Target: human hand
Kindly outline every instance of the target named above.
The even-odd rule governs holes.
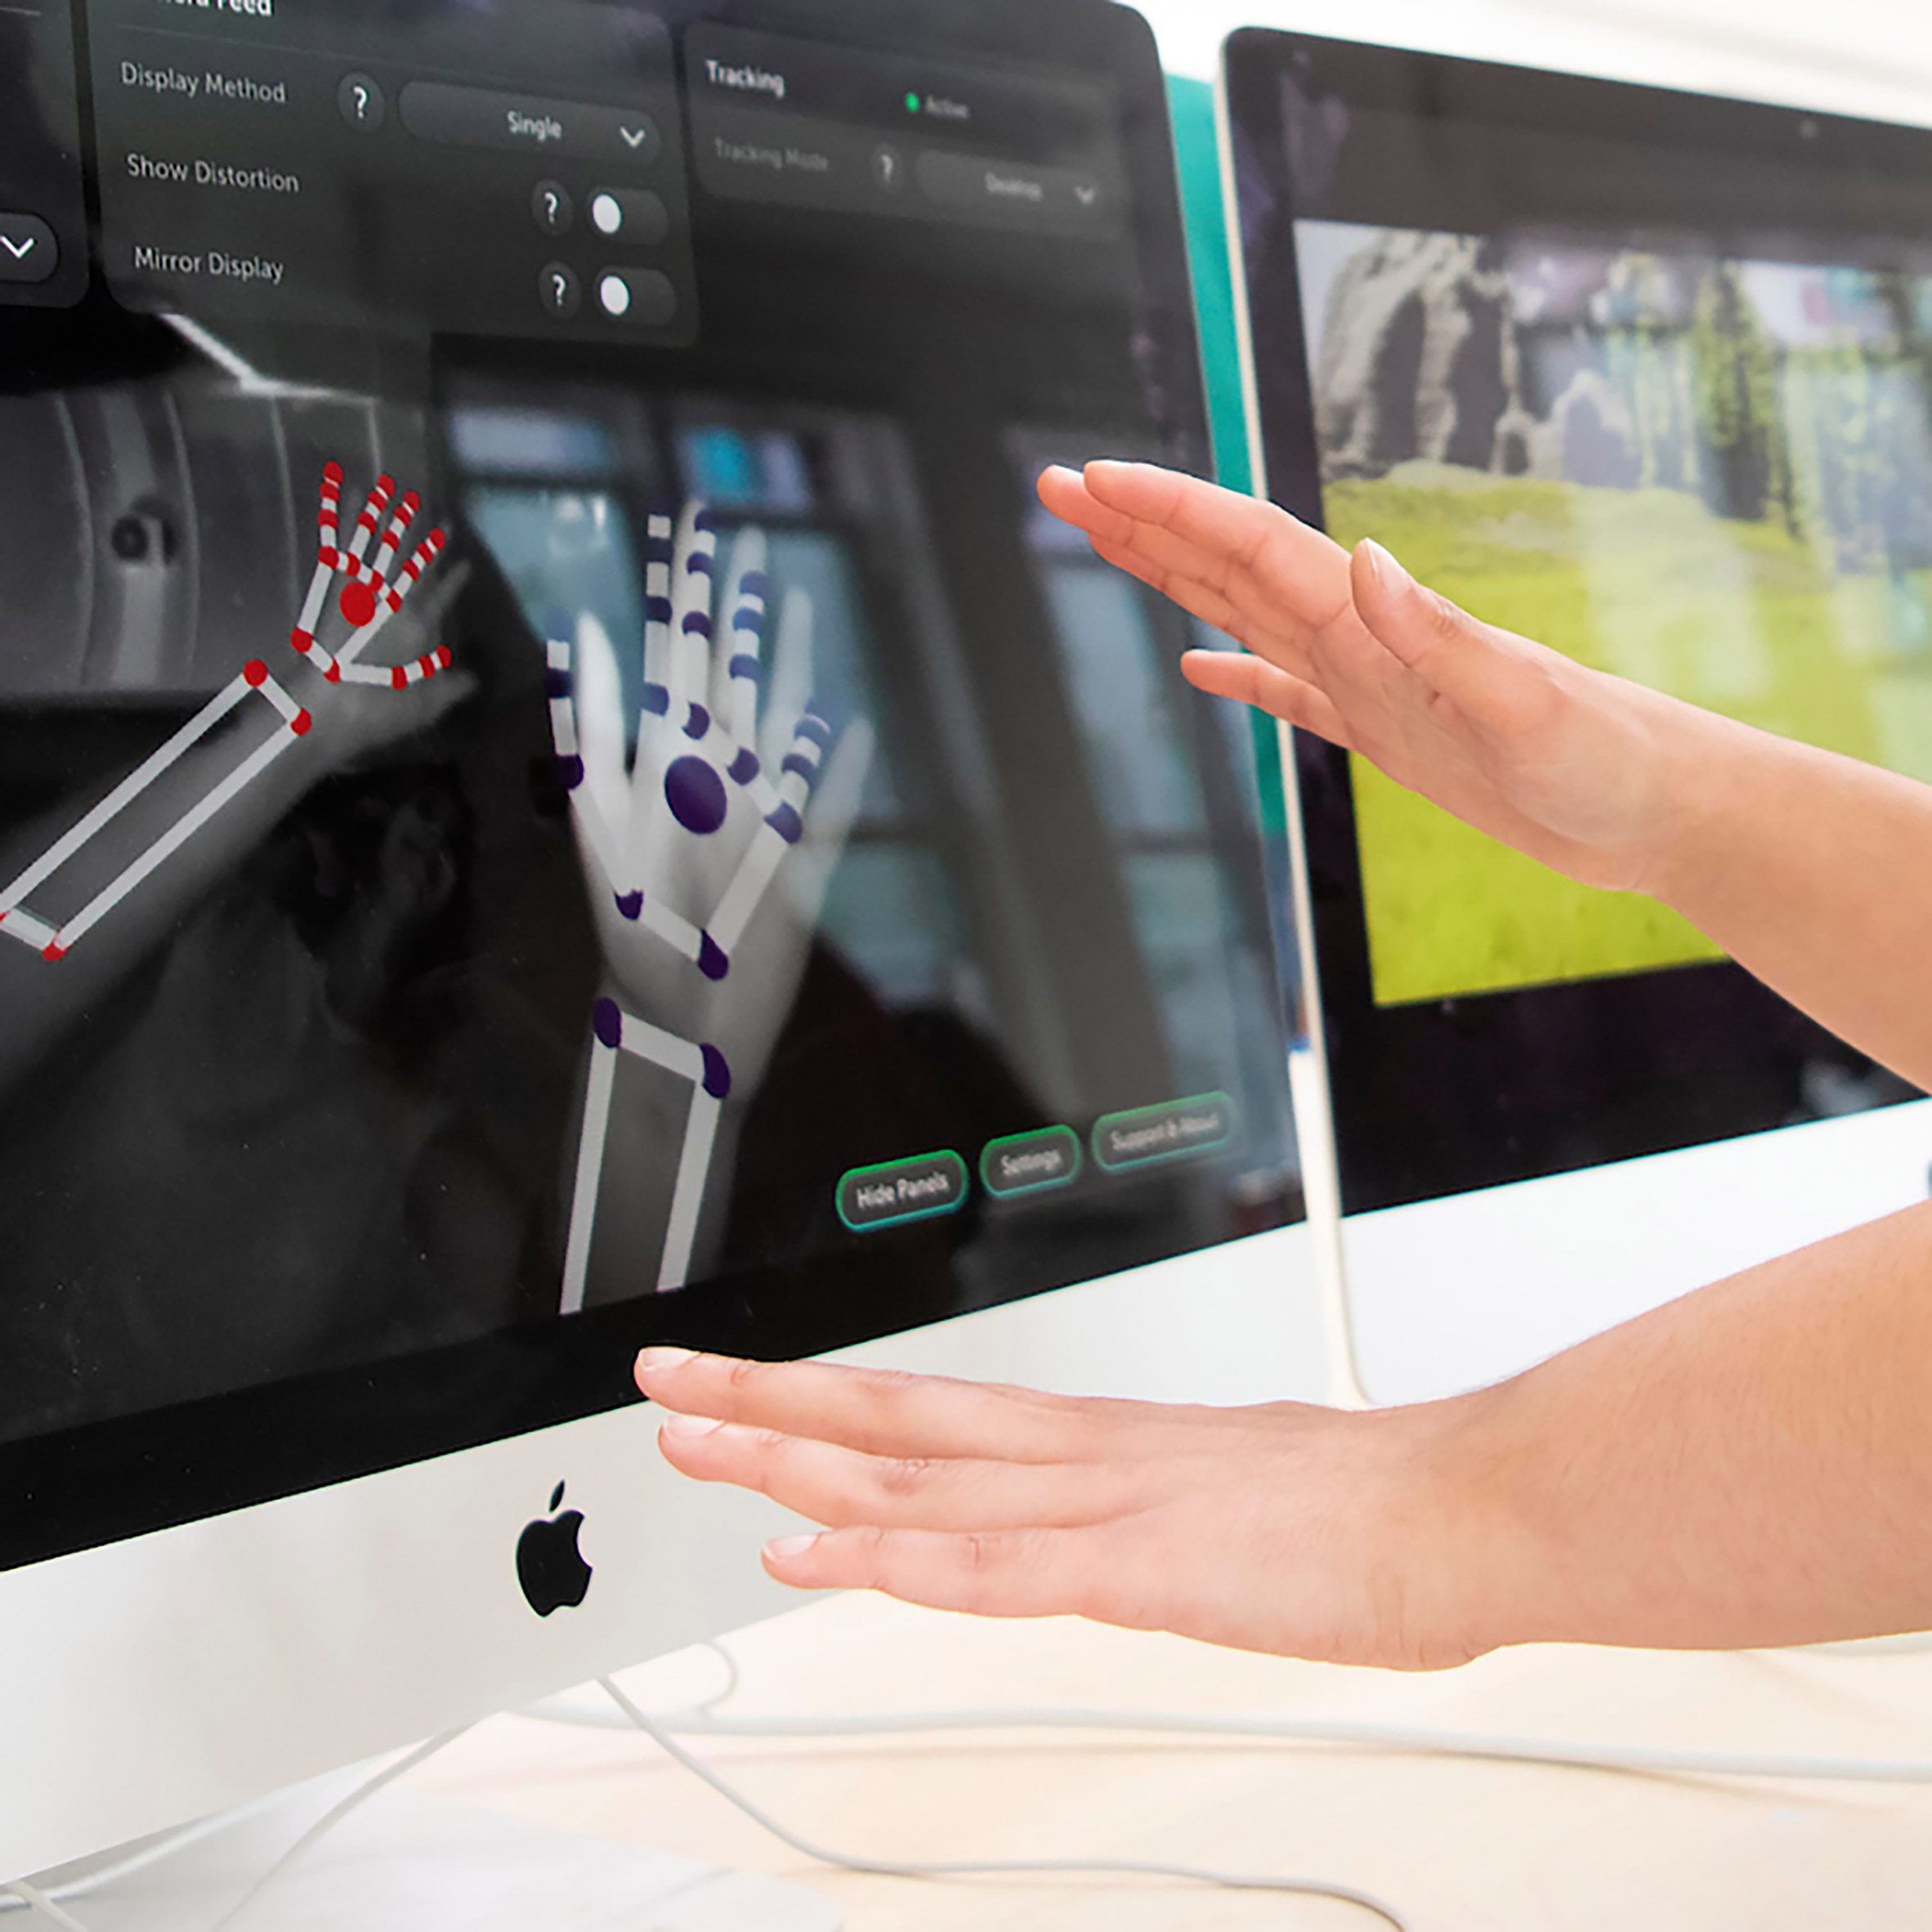
[[[437,571],[448,542],[441,528],[425,530],[422,499],[413,490],[399,495],[394,477],[381,476],[346,536],[342,494],[347,480],[340,463],[325,466],[318,499],[318,561],[290,640],[312,683],[308,714],[322,729],[297,732],[305,742],[299,767],[308,782],[432,729],[476,689],[472,677],[449,677],[454,655],[443,642],[443,624],[469,580],[469,567],[441,571],[426,594],[424,580]]]
[[[736,1090],[749,1091],[759,1081],[798,992],[830,882],[858,816],[875,745],[870,727],[854,722],[837,740],[813,707],[816,611],[809,595],[794,589],[773,602],[764,533],[753,527],[737,536],[725,572],[712,519],[695,502],[652,537],[655,614],[648,632],[645,703],[634,756],[627,747],[620,676],[610,638],[593,615],[579,618],[571,659],[575,731],[583,771],[576,816],[605,954],[620,997],[630,1010],[678,1036],[714,1045],[726,1058]]]
[[[1067,1615],[1311,1660],[1420,1670],[1465,1663],[1498,1641],[1486,1606],[1523,1594],[1508,1533],[1484,1505],[1464,1404],[1351,1415],[1285,1405],[1237,1411],[1066,1399],[1008,1389],[816,1366],[765,1366],[659,1348],[639,1358],[637,1381],[645,1394],[671,1411],[660,1439],[672,1466],[696,1480],[743,1486],[828,1527],[825,1534],[774,1542],[764,1559],[775,1578],[803,1590],[870,1589],[931,1608],[1007,1618]]]
[[[1184,674],[1201,691],[1254,705],[1369,760],[1389,776],[1484,832],[1585,884],[1629,892],[1664,890],[1679,830],[1722,784],[1726,752],[1744,728],[1572,660],[1536,643],[1478,622],[1416,583],[1380,546],[1366,543],[1353,556],[1277,508],[1149,466],[1099,462],[1081,473],[1053,468],[1041,478],[1040,497],[1050,511],[1088,534],[1097,553],[1245,645],[1251,654],[1194,651],[1183,660]]]

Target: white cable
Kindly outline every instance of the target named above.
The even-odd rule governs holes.
[[[735,1654],[720,1641],[709,1639],[700,1647],[721,1660],[727,1673],[725,1687],[696,1707],[700,1713],[707,1716],[713,1715],[737,1696],[743,1681],[741,1667]]]
[[[829,1854],[789,1834],[678,1745],[678,1738],[807,1739],[1040,1730],[1306,1743],[1411,1755],[1458,1758],[1653,1777],[1932,1785],[1932,1762],[1731,1755],[1713,1752],[1592,1746],[1348,1721],[1254,1719],[1207,1713],[1069,1708],[993,1709],[814,1718],[736,1718],[718,1715],[742,1688],[741,1666],[722,1643],[704,1644],[725,1666],[725,1686],[689,1710],[648,1718],[611,1682],[598,1680],[615,1707],[608,1711],[555,1698],[527,1707],[527,1717],[579,1728],[643,1731],[678,1761],[776,1836],[818,1862],[877,1875],[932,1877],[1119,1872],[1247,1889],[1298,1889],[1295,1885],[1180,1868],[1075,1864],[904,1867]],[[69,1932],[87,1932],[63,1905],[123,1881],[281,1802],[280,1793],[168,1835],[114,1864],[50,1891],[20,1881],[0,1886],[0,1916],[29,1911]],[[214,1930],[225,1932],[288,1867],[382,1789],[463,1737],[467,1728],[447,1733],[387,1766],[334,1806],[266,1872]],[[1849,1645],[1818,1647],[1807,1654],[1866,1656],[1917,1652],[1932,1646],[1932,1638],[1904,1637]],[[1318,1890],[1403,1925],[1380,1903],[1339,1889]]]
[[[192,1845],[232,1827],[280,1802],[284,1794],[277,1794],[171,1834],[125,1859],[49,1894],[24,1881],[0,1885],[0,1912],[30,1911],[68,1932],[88,1932],[88,1927],[66,1910],[60,1901],[96,1893],[181,1853]],[[212,1932],[226,1932],[292,1865],[387,1787],[445,1750],[474,1727],[465,1726],[445,1733],[386,1765],[332,1807],[256,1881],[242,1898],[217,1921]]]
[[[87,1932],[87,1929],[69,1914],[52,1898],[23,1881],[15,1881],[3,1889],[13,1896],[8,1909],[26,1909],[67,1932]]]
[[[286,1802],[286,1793],[277,1791],[227,1812],[220,1813],[159,1837],[124,1858],[92,1871],[79,1878],[42,1891],[42,1897],[58,1904],[105,1890],[177,1856],[210,1837],[217,1836]],[[0,1897],[0,1916],[29,1909],[24,1898]]]
[[[983,1877],[1106,1876],[1165,1879],[1188,1885],[1319,1898],[1348,1905],[1377,1917],[1397,1932],[1413,1932],[1409,1921],[1389,1904],[1365,1892],[1338,1883],[1292,1878],[1259,1876],[1165,1863],[1094,1859],[913,1863],[855,1857],[825,1848],[790,1829],[681,1745],[675,1736],[636,1706],[615,1682],[606,1678],[598,1682],[621,1712],[668,1756],[780,1842],[815,1863],[864,1875],[916,1880],[955,1880]]]
[[[212,1932],[229,1932],[265,1892],[310,1849],[389,1785],[451,1746],[475,1727],[467,1724],[444,1733],[403,1755],[333,1805],[253,1883],[240,1900],[217,1922]]]
[[[277,1791],[154,1839],[137,1851],[60,1886],[42,1890],[22,1881],[0,1887],[0,1916],[32,1911],[74,1932],[79,1922],[59,1909],[65,1903],[104,1892],[287,1801],[287,1793]],[[378,1773],[327,1817],[283,1859],[278,1871],[308,1849],[393,1778],[416,1766],[464,1733],[454,1732],[405,1760]],[[709,1717],[737,1694],[743,1679],[737,1657],[721,1643],[713,1640],[699,1646],[718,1657],[726,1673],[723,1686],[692,1709],[695,1716]],[[571,1707],[561,1699],[532,1707],[525,1715],[565,1724],[577,1720]]]
[[[573,1693],[539,1700],[522,1707],[517,1715],[531,1720],[587,1729],[605,1729],[628,1731],[633,1728],[620,1713],[602,1702],[579,1703]],[[660,1714],[658,1720],[673,1725],[711,1718],[736,1696],[743,1684],[741,1669],[736,1657],[721,1641],[708,1640],[693,1648],[707,1651],[721,1661],[727,1674],[724,1686],[700,1702],[669,1714]]]
[[[919,1712],[888,1715],[744,1719],[716,1716],[703,1710],[661,1715],[652,1721],[672,1736],[727,1739],[809,1739],[1042,1730],[1304,1743],[1411,1756],[1451,1758],[1643,1776],[1807,1782],[1932,1785],[1932,1761],[1729,1754],[1714,1751],[1593,1745],[1496,1734],[1452,1732],[1348,1720],[1249,1719],[1202,1713],[1091,1710],[1072,1707]],[[582,1707],[557,1703],[531,1712],[546,1720],[597,1729],[623,1729],[626,1720]]]

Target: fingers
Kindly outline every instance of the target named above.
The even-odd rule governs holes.
[[[715,518],[705,505],[695,502],[687,505],[680,521],[673,571],[671,653],[670,719],[693,742],[703,740],[709,729],[713,636],[714,586],[718,540]]]
[[[1195,687],[1209,695],[1252,706],[1345,749],[1354,749],[1345,724],[1333,702],[1315,686],[1253,655],[1239,652],[1200,651],[1189,653],[1182,660],[1183,673]]]
[[[1158,565],[1140,553],[1092,539],[1094,554],[1156,590],[1212,628],[1235,638],[1292,674],[1307,679],[1314,673],[1305,628],[1282,619],[1280,613],[1258,615],[1254,610],[1237,605],[1222,590]]]
[[[671,516],[660,512],[649,517],[646,551],[646,608],[645,682],[642,705],[643,732],[647,739],[655,722],[669,716],[673,653],[671,642],[675,608],[673,596],[673,576],[677,558],[677,525]],[[650,762],[640,756],[640,767]]]
[[[613,775],[606,770],[595,789],[591,784],[589,758],[578,724],[584,693],[578,672],[586,655],[584,646],[585,619],[579,619],[576,640],[552,639],[547,642],[547,690],[552,744],[557,776],[569,798],[573,821],[600,916],[612,900],[614,869],[621,855],[609,829],[607,813],[613,805],[621,810],[624,800],[622,726],[619,724],[614,796],[609,790]],[[616,678],[614,652],[602,668],[607,686],[600,696],[621,714],[621,690]],[[608,747],[598,755],[608,763]]]
[[[820,780],[832,735],[829,724],[815,712],[808,711],[798,720],[789,750],[780,770],[778,786],[779,805],[767,821],[789,846],[796,847],[803,841],[807,816]]]
[[[834,1527],[870,1526],[947,1531],[1081,1526],[1110,1520],[1136,1505],[1132,1486],[1147,1477],[1145,1465],[1101,1470],[1085,1465],[1017,1464],[1002,1460],[878,1456],[768,1431],[686,1417],[673,1417],[660,1433],[663,1453],[675,1469],[697,1481],[733,1485],[762,1493],[799,1516]]]
[[[768,773],[777,774],[790,749],[791,735],[797,722],[811,707],[816,684],[815,651],[816,609],[809,593],[794,589],[787,593],[781,602],[758,751]]]
[[[605,626],[593,613],[584,612],[576,626],[574,673],[576,733],[584,772],[584,788],[602,827],[623,824],[628,804],[628,780],[622,678],[615,648]]]
[[[803,918],[816,924],[834,872],[847,847],[861,816],[877,749],[877,735],[869,722],[861,719],[847,727],[828,758],[811,815],[806,822],[804,840],[789,880],[794,906]]]
[[[1528,711],[1544,691],[1530,660],[1536,648],[1485,624],[1419,583],[1382,546],[1370,540],[1358,548],[1351,566],[1355,608],[1368,634],[1433,693],[1448,699],[1469,718],[1487,729],[1505,734],[1532,721]]]
[[[766,1567],[776,1579],[798,1589],[874,1590],[915,1605],[988,1617],[1034,1618],[1092,1614],[1106,1603],[1107,1620],[1125,1625],[1133,1620],[1109,1600],[1120,1586],[1109,1574],[1112,1557],[1106,1531],[1093,1528],[1014,1530],[953,1535],[865,1527],[836,1530],[818,1536],[780,1539],[765,1550]]]
[[[396,487],[394,477],[384,473],[373,488],[352,533],[347,554],[359,564],[363,561],[382,517],[387,514]]]
[[[762,530],[749,528],[741,533],[734,548],[731,572],[726,596],[718,608],[719,624],[714,653],[712,707],[740,748],[756,749],[759,701],[763,680],[763,641],[769,593],[767,540]]]
[[[1051,470],[1041,479],[1041,499],[1053,512],[1112,548],[1138,550],[1171,570],[1191,557],[1183,574],[1238,601],[1237,581],[1248,577],[1268,608],[1303,625],[1325,626],[1347,608],[1350,597],[1348,556],[1335,543],[1277,508],[1173,472],[1140,464],[1097,462],[1080,476],[1066,470]],[[1163,545],[1162,538],[1178,540],[1179,549]]]
[[[459,669],[414,687],[409,719],[410,729],[426,731],[432,729],[477,695],[483,686],[474,672]]]
[[[736,1423],[889,1457],[985,1458],[1022,1462],[1053,1462],[1094,1452],[1107,1436],[1111,1406],[947,1380],[854,1370],[820,1364],[769,1366],[653,1349],[637,1362],[637,1384],[646,1395],[679,1415]]]

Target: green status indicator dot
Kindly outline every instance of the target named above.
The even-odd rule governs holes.
[[[910,92],[906,96],[906,105],[909,113],[916,114],[921,112],[922,104],[921,96],[915,92]]]

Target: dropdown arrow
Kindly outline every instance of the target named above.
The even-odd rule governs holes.
[[[39,217],[30,214],[0,214],[0,284],[34,284],[46,282],[57,271],[60,257],[59,244],[52,229]]]

